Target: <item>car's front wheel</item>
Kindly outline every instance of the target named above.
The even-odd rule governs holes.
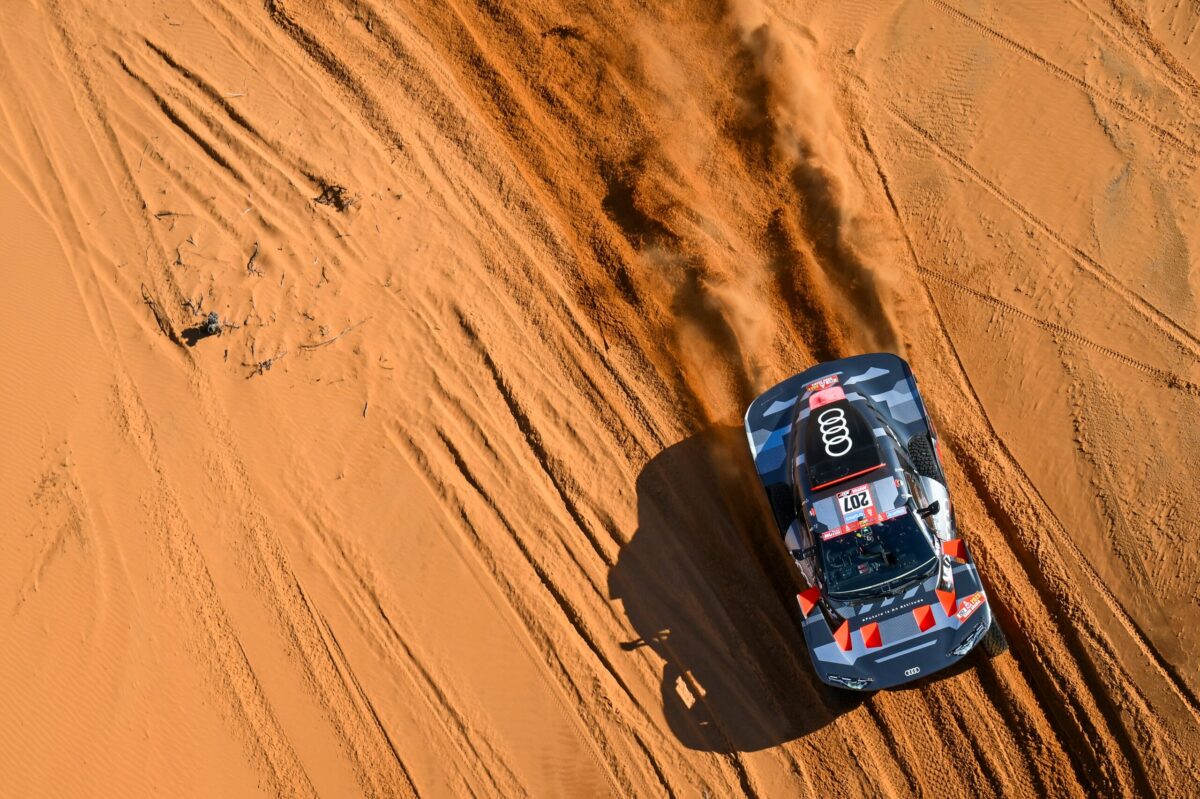
[[[1008,651],[1009,645],[997,619],[993,614],[988,630],[980,641],[980,647],[989,658],[998,656]]]
[[[922,432],[909,440],[906,448],[910,459],[917,473],[925,477],[940,479],[940,471],[936,455],[930,437]]]

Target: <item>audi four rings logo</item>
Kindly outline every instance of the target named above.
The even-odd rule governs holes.
[[[833,457],[839,457],[845,455],[853,446],[843,408],[830,408],[820,414],[817,419],[826,453]]]
[[[915,667],[907,670],[904,673],[906,677],[910,677],[915,675],[920,672],[920,667]]]

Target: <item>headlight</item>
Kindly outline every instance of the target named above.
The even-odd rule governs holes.
[[[962,642],[951,650],[951,655],[956,656],[962,656],[969,652],[980,639],[987,630],[987,624],[981,622],[976,625]]]
[[[854,678],[827,674],[826,677],[829,681],[853,690],[864,690],[873,680],[869,678]]]

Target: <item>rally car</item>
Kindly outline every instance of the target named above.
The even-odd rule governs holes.
[[[780,532],[807,588],[797,595],[805,640],[820,680],[850,690],[880,690],[918,679],[958,662],[979,643],[993,655],[1004,649],[1004,640],[965,542],[959,537],[940,459],[939,443],[907,362],[892,354],[865,354],[817,365],[774,386],[752,402],[745,416],[745,427],[757,472],[765,488]]]

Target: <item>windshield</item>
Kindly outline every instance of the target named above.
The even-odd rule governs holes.
[[[930,542],[912,514],[901,516],[837,535],[821,542],[820,549],[828,593],[833,596],[891,590],[902,582],[925,576],[936,563],[936,555]]]

